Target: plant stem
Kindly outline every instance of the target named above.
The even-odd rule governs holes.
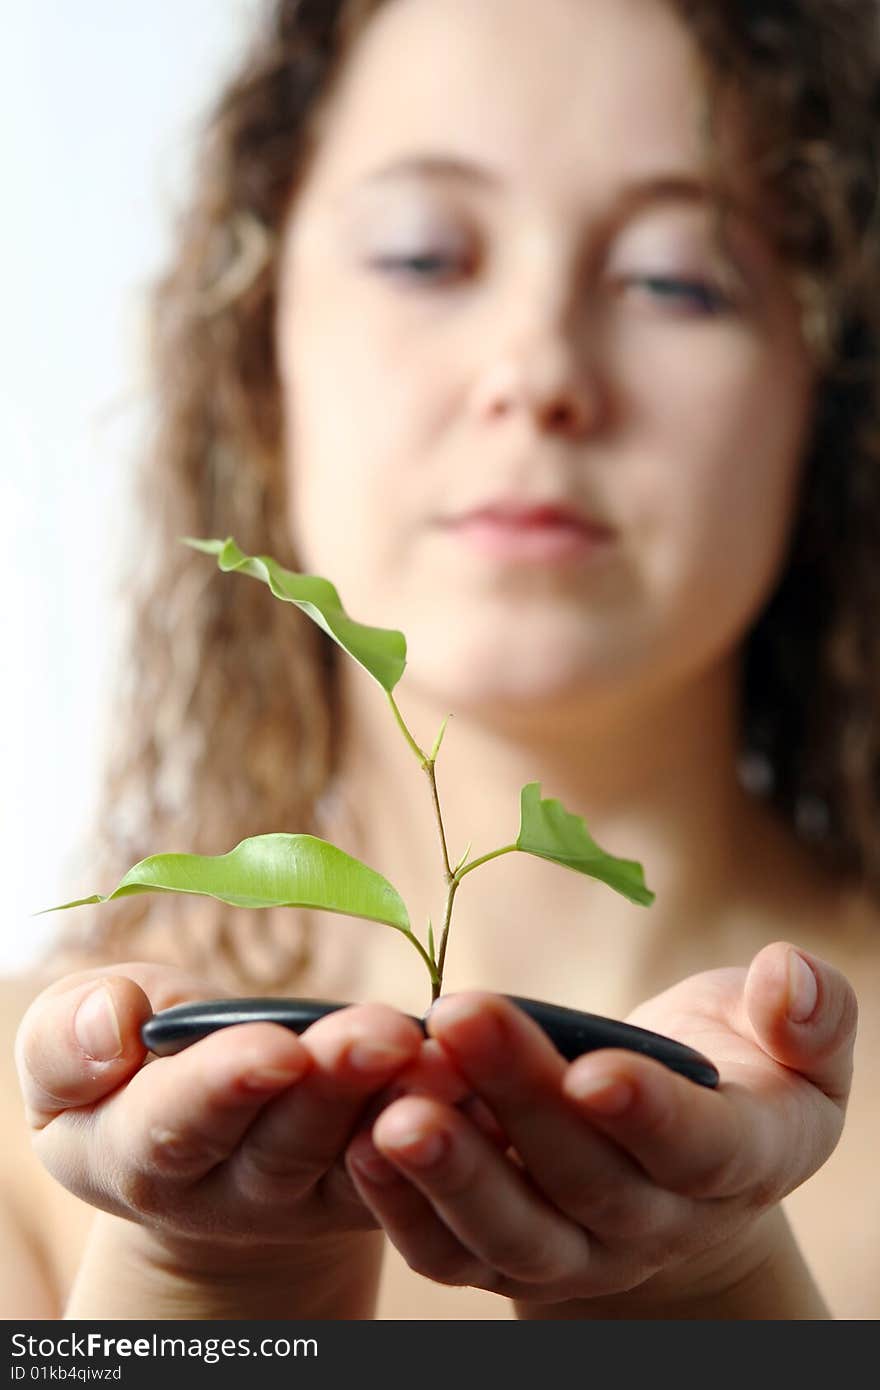
[[[442,980],[454,898],[459,882],[450,865],[447,844],[436,782],[435,768],[433,759],[429,759],[423,765],[429,780],[434,808],[440,837],[447,888],[447,895],[442,932],[436,970],[436,976],[432,978],[432,1004],[439,997],[442,987]]]
[[[450,865],[447,843],[437,788],[434,761],[447,725],[445,720],[430,755],[426,755],[412,736],[390,691],[386,691],[386,695],[397,723],[407,742],[428,777],[441,844],[445,877],[447,885],[447,894],[439,953],[435,964],[413,933],[406,932],[428,966],[432,982],[432,1004],[440,995],[454,899],[461,880],[464,875],[480,865],[517,849],[516,843],[493,851],[453,871]]]
[[[432,984],[432,1004],[439,996],[442,985],[442,972],[451,915],[452,902],[457,886],[449,862],[445,833],[437,791],[433,756],[427,756],[412,736],[390,691],[385,691],[398,726],[423,769],[428,775],[441,842],[448,892],[439,960],[436,965],[413,932],[404,932],[416,947],[428,967]],[[441,741],[446,725],[445,720],[433,749],[435,755]]]
[[[440,836],[446,880],[447,884],[451,882],[453,875],[449,861],[447,844],[437,789],[434,762],[429,759],[424,764],[424,769],[428,777],[431,789],[433,803]]]
[[[434,1003],[441,993],[444,964],[451,921],[453,901],[460,882],[456,876],[450,876],[448,889],[440,947],[437,963],[437,977],[432,983],[432,996],[431,1003]]]
[[[437,978],[432,981],[432,1005],[441,993],[444,966],[454,899],[462,877],[473,869],[491,860],[516,850],[516,843],[502,847],[468,863],[454,873],[450,872],[435,781],[433,777],[433,766],[431,766],[431,779],[436,811],[440,828],[447,871],[448,891],[439,954],[437,960]]]
[[[385,692],[399,727],[410,747],[422,766],[428,762],[427,756],[413,738],[390,691]]]
[[[466,874],[477,867],[500,856],[517,850],[518,846],[514,843],[503,847],[488,853],[470,862],[456,872],[455,879],[460,880]]]

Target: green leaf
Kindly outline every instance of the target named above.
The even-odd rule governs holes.
[[[447,715],[444,719],[429,756],[429,759],[432,763],[436,760],[449,720],[453,716]]]
[[[568,812],[558,799],[540,799],[540,783],[531,783],[521,789],[521,822],[515,848],[603,881],[635,903],[647,906],[654,901],[656,895],[645,887],[643,868],[639,863],[614,857],[601,849],[589,834],[583,818]]]
[[[343,608],[338,592],[331,582],[321,577],[298,574],[284,568],[269,555],[251,557],[243,554],[231,536],[225,540],[181,537],[183,543],[202,552],[215,555],[221,572],[238,571],[265,582],[277,598],[294,604],[304,612],[373,677],[386,692],[390,693],[400,680],[406,665],[406,639],[399,631],[361,625],[350,618]]]
[[[435,945],[432,924],[429,917],[428,926],[428,954],[431,961],[436,963],[436,958]]]
[[[469,842],[463,854],[458,862],[454,867],[452,871],[453,875],[457,875],[466,862],[472,846],[472,842]]]
[[[179,892],[209,896],[231,905],[245,908],[308,907],[359,917],[409,932],[408,910],[397,892],[383,876],[328,842],[306,834],[271,833],[245,839],[227,854],[213,856],[167,853],[150,856],[129,869],[115,890],[105,897],[97,895],[44,910],[51,912],[144,892]]]

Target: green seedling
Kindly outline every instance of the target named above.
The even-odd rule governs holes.
[[[429,753],[423,750],[407,727],[393,694],[406,666],[406,640],[401,632],[357,624],[346,614],[335,587],[325,579],[287,571],[270,556],[245,556],[231,537],[225,540],[181,538],[184,543],[216,558],[220,571],[241,573],[266,583],[276,598],[298,606],[374,679],[383,691],[399,729],[427,778],[439,833],[446,895],[438,948],[430,919],[424,944],[412,929],[407,909],[399,893],[382,875],[328,842],[308,834],[269,833],[245,839],[228,853],[212,857],[173,852],[149,856],[130,869],[110,895],[93,895],[43,911],[58,911],[144,892],[174,892],[208,896],[234,906],[250,908],[308,907],[386,924],[407,937],[431,975],[432,1002],[440,996],[456,892],[467,875],[492,860],[516,851],[533,855],[604,882],[634,903],[649,906],[655,895],[646,887],[641,864],[606,854],[591,837],[582,817],[569,813],[557,799],[542,799],[540,783],[527,784],[520,793],[520,827],[514,840],[470,860],[470,844],[453,867],[449,854],[434,768],[450,715],[445,718]]]

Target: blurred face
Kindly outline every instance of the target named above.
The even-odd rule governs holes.
[[[330,577],[357,620],[402,629],[410,644],[407,679],[452,708],[525,707],[686,678],[734,651],[774,586],[784,559],[811,412],[812,373],[783,271],[771,258],[744,175],[731,184],[721,244],[701,133],[704,91],[693,43],[675,15],[653,0],[388,0],[361,35],[328,107],[316,154],[285,231],[277,330],[284,393],[291,529],[303,569]],[[730,123],[720,136],[731,151],[737,134]]]

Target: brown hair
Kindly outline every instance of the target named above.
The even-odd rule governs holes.
[[[277,830],[314,830],[332,781],[336,650],[309,621],[250,580],[220,578],[212,561],[179,544],[180,535],[234,537],[247,553],[270,553],[292,569],[298,566],[285,523],[279,386],[273,332],[278,234],[307,164],[319,112],[345,51],[384,0],[275,0],[239,73],[223,92],[206,127],[192,201],[180,220],[174,264],[156,289],[153,345],[158,424],[140,478],[139,510],[145,541],[120,592],[131,618],[98,817],[80,856],[106,892],[135,861],[162,849],[221,854],[247,836]],[[876,0],[666,0],[693,32],[709,77],[710,107],[728,91],[743,97],[753,160],[766,198],[768,229],[791,272],[822,367],[814,433],[786,569],[744,647],[742,765],[759,771],[760,791],[826,862],[880,894],[880,563],[876,552],[880,514],[880,237],[878,233],[878,168],[880,164],[880,40]],[[173,895],[125,897],[64,924],[78,955],[155,955],[148,930],[155,921],[172,924],[184,959],[251,986],[281,991],[306,972],[309,924],[287,909],[279,930],[267,930],[266,915]]]

